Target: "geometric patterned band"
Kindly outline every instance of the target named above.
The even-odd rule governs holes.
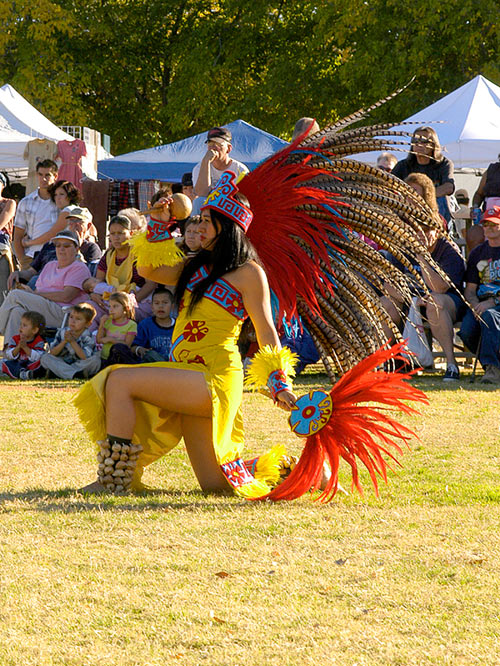
[[[167,222],[164,222],[150,218],[147,224],[147,229],[146,238],[148,242],[159,242],[171,239],[172,235],[168,227],[175,227],[171,221]]]
[[[292,387],[287,383],[287,379],[286,375],[283,370],[279,369],[270,373],[269,377],[267,381],[267,386],[271,394],[274,401],[276,402],[277,396],[278,393],[284,390],[290,391]]]
[[[233,196],[238,190],[235,182],[236,176],[232,171],[225,171],[220,178],[216,185],[214,190],[209,194],[201,208],[201,210],[208,208],[216,210],[224,214],[235,222],[246,232],[253,218],[253,214],[251,210],[234,199]]]

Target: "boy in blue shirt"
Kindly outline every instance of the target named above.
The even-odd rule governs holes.
[[[171,310],[173,302],[173,295],[165,286],[161,285],[154,290],[152,297],[152,306],[153,316],[142,320],[138,324],[137,334],[131,348],[123,344],[114,344],[113,349],[113,363],[132,364],[167,361],[169,357],[175,320],[171,315]]]

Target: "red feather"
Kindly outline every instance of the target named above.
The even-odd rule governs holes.
[[[424,393],[406,382],[414,372],[385,372],[380,369],[389,359],[399,359],[404,348],[404,342],[388,349],[383,348],[367,357],[342,377],[330,391],[333,402],[333,412],[328,424],[314,435],[307,438],[305,446],[299,461],[287,479],[265,496],[258,499],[287,500],[298,498],[311,489],[318,489],[322,478],[323,464],[326,459],[331,467],[331,477],[318,499],[322,502],[330,501],[337,492],[339,463],[342,457],[350,466],[352,471],[352,487],[363,493],[358,473],[358,461],[364,465],[369,473],[377,495],[378,491],[377,475],[387,482],[387,469],[389,465],[383,455],[399,465],[395,455],[403,453],[400,443],[407,445],[415,433],[392,418],[390,412],[398,410],[408,414],[419,412],[404,401],[428,402]],[[369,404],[374,402],[384,406],[377,408]],[[383,408],[388,408],[385,414]]]
[[[347,226],[341,217],[341,208],[347,205],[340,200],[338,195],[328,193],[310,184],[302,184],[327,171],[308,165],[312,154],[322,154],[318,149],[299,149],[298,146],[307,133],[307,131],[293,143],[266,160],[247,175],[238,183],[238,187],[249,200],[254,216],[247,234],[257,251],[266,271],[271,288],[278,298],[281,318],[285,311],[289,318],[295,313],[297,297],[302,297],[315,312],[320,313],[313,287],[319,285],[320,291],[332,291],[332,284],[325,280],[324,273],[319,264],[320,259],[329,264],[327,247],[333,247],[326,232],[342,233],[338,225]],[[324,206],[324,213],[329,217],[329,221],[316,219],[298,207],[311,202],[316,206]],[[293,238],[298,237],[315,249],[314,258],[309,257]],[[301,160],[294,163],[287,163],[292,152],[302,156]]]

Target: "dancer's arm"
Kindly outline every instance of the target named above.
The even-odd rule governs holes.
[[[237,285],[242,294],[245,308],[251,319],[255,329],[259,346],[260,347],[267,345],[281,347],[278,335],[272,319],[272,313],[270,301],[270,293],[266,275],[263,269],[258,265],[252,262],[247,264],[238,270],[238,283],[241,278],[242,288]]]
[[[252,321],[256,332],[258,343],[261,348],[267,345],[281,349],[281,345],[277,331],[273,323],[269,287],[264,270],[258,265],[252,262],[238,270],[236,278],[238,285],[234,284],[241,290],[245,307]],[[276,403],[283,409],[290,410],[296,401],[296,397],[292,391],[287,389],[276,394]],[[243,286],[239,287],[240,279]]]

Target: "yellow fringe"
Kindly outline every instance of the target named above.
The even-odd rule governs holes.
[[[163,266],[173,266],[179,263],[185,256],[181,249],[178,247],[174,238],[163,241],[155,242],[155,243],[147,241],[146,236],[146,232],[135,234],[128,241],[132,254],[136,257],[138,266],[149,266],[156,268]]]
[[[272,487],[276,486],[280,480],[280,461],[282,457],[286,455],[286,449],[284,445],[280,444],[275,446],[269,451],[258,458],[255,471],[255,478],[258,480],[263,480]]]
[[[73,402],[77,410],[79,418],[88,433],[91,440],[96,441],[106,438],[106,426],[104,405],[98,396],[91,382],[90,381],[85,383],[73,399]]]
[[[298,355],[292,352],[289,348],[285,347],[279,349],[275,346],[266,345],[257,352],[248,368],[245,380],[245,386],[255,390],[262,386],[266,386],[269,376],[273,371],[281,369],[286,375],[289,381],[295,376],[295,372],[294,368],[298,361]]]

